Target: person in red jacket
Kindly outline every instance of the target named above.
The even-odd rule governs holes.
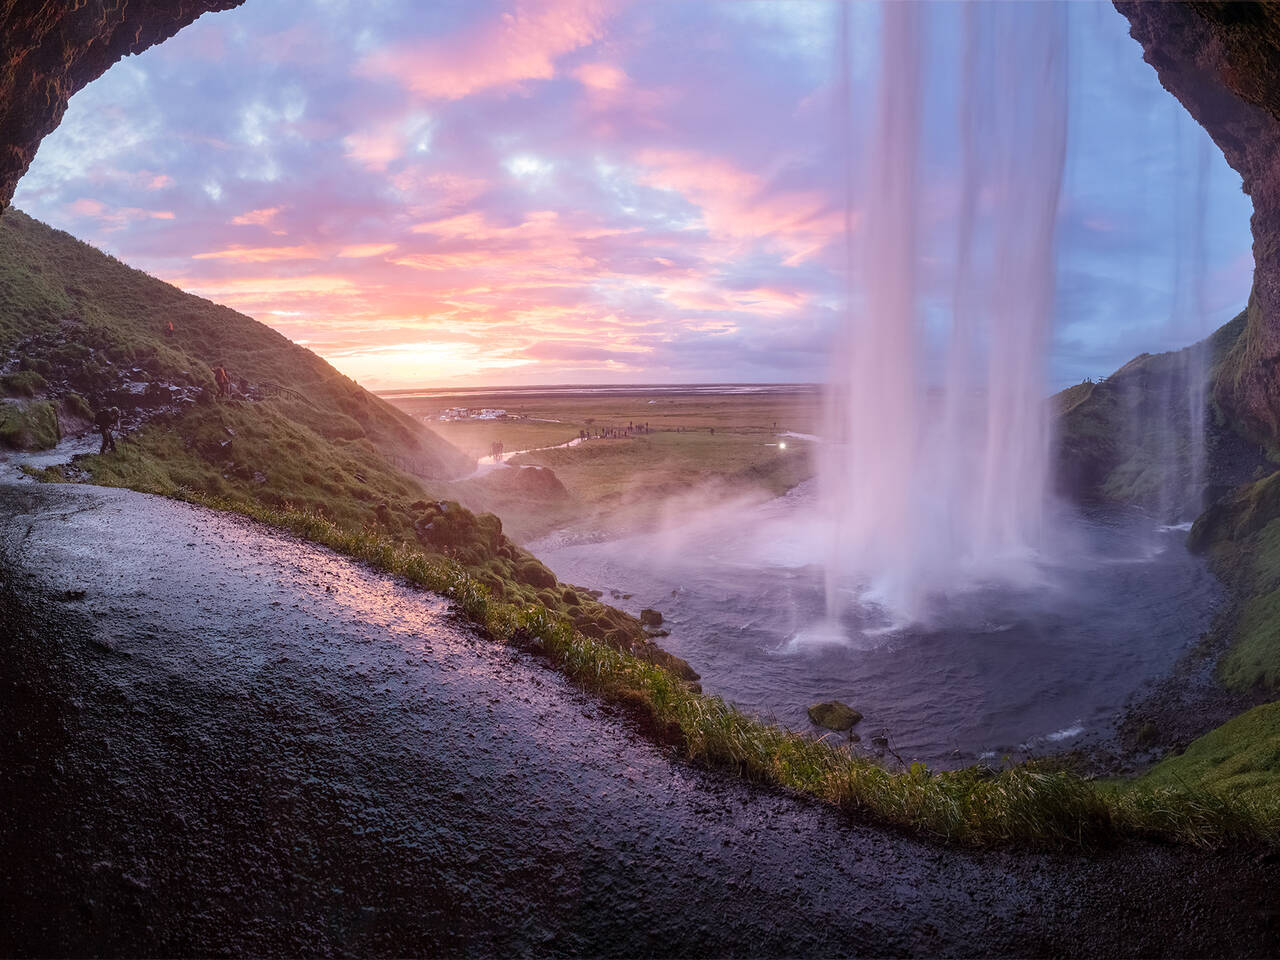
[[[230,378],[226,370],[222,365],[218,365],[214,370],[214,378],[218,388],[218,397],[229,396],[230,390]]]

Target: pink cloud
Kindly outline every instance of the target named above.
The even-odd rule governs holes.
[[[574,77],[585,86],[594,90],[614,92],[622,89],[627,84],[627,75],[623,70],[611,64],[601,62],[585,63],[575,69],[573,73]]]
[[[341,295],[356,297],[362,296],[368,290],[364,283],[357,283],[352,278],[334,275],[313,275],[291,277],[247,277],[213,278],[193,276],[168,278],[169,282],[186,290],[220,300],[233,306],[248,307],[261,306],[265,309],[279,309],[291,302],[286,298],[330,298]]]
[[[79,216],[92,217],[98,217],[102,216],[106,209],[106,205],[100,201],[88,198],[82,198],[75,201],[68,206],[69,211]]]
[[[644,184],[679,193],[701,210],[706,227],[713,236],[737,241],[761,240],[786,252],[785,265],[795,265],[815,255],[843,231],[843,214],[833,206],[831,199],[819,190],[776,189],[763,176],[740,169],[726,159],[693,151],[667,150],[645,150],[637,158],[644,170],[638,179]]]
[[[491,187],[488,181],[474,176],[439,171],[424,165],[404,165],[389,177],[390,183],[404,196],[408,212],[413,216],[438,216],[464,207],[480,196]]]
[[[456,35],[393,48],[368,57],[361,66],[366,75],[394,77],[421,98],[456,100],[482,90],[511,90],[530,80],[548,80],[555,76],[557,59],[565,54],[590,45],[601,38],[608,7],[600,0],[519,0],[512,10]]]
[[[67,205],[67,210],[76,216],[98,220],[107,232],[112,232],[123,228],[132,222],[151,220],[174,220],[176,215],[171,210],[151,210],[134,207],[125,207],[113,208],[98,200],[90,198],[81,198]]]
[[[344,138],[345,155],[372,171],[383,171],[392,162],[402,155],[404,147],[404,138],[397,131],[386,129],[350,134]]]
[[[233,218],[231,222],[236,225],[268,225],[283,208],[276,205],[276,207],[264,208],[252,210]]]
[[[323,255],[314,247],[307,244],[281,247],[261,247],[253,248],[234,246],[220,250],[192,254],[192,260],[224,260],[243,263],[261,263],[307,259],[318,259]]]
[[[340,258],[353,259],[360,259],[380,256],[393,251],[398,248],[396,243],[372,243],[370,244],[361,244],[343,246],[336,255]]]

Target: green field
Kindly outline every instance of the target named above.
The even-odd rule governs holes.
[[[496,473],[452,485],[453,495],[473,508],[496,511],[516,538],[532,539],[559,527],[584,528],[595,532],[620,533],[650,525],[671,502],[697,491],[714,496],[731,494],[779,495],[813,475],[813,442],[786,433],[815,434],[821,417],[820,396],[811,388],[799,387],[761,393],[612,396],[591,393],[515,398],[501,392],[457,398],[389,398],[394,405],[429,424],[434,431],[460,449],[474,456],[487,456],[494,440],[503,442],[510,465],[549,468],[563,486],[565,495],[547,498]],[[508,411],[504,420],[435,420],[441,409],[464,404],[471,408],[496,408]],[[599,432],[633,425],[643,428],[623,436],[597,438]],[[581,430],[592,438],[573,447],[558,446],[578,437]]]

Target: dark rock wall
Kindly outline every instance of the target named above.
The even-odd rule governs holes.
[[[120,59],[169,38],[204,13],[238,6],[244,0],[0,0],[0,211],[9,204],[18,180],[28,167],[43,137],[58,126],[70,97]]]
[[[1254,205],[1252,222],[1256,271],[1245,333],[1214,383],[1214,397],[1248,436],[1275,449],[1280,446],[1280,4],[1233,2],[1137,2],[1116,0],[1115,6],[1131,23],[1131,35],[1142,45],[1145,60],[1155,68],[1161,82],[1207,130],[1237,172]]]

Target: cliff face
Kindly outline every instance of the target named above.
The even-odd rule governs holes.
[[[58,126],[70,97],[120,59],[169,38],[204,13],[236,7],[244,0],[0,0],[0,211],[9,204],[18,180],[28,167],[42,138]]]
[[[1161,82],[1205,128],[1243,179],[1243,188],[1255,204],[1252,222],[1256,271],[1245,331],[1213,383],[1214,397],[1247,435],[1274,448],[1280,447],[1280,4],[1229,2],[1164,3],[1116,0],[1115,7],[1130,20],[1132,36],[1142,45],[1145,60],[1155,68]]]

